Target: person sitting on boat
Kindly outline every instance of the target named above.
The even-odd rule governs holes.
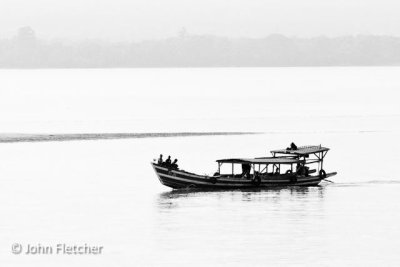
[[[165,166],[167,167],[171,167],[171,156],[169,155],[165,162]]]
[[[309,167],[305,166],[304,167],[304,174],[307,178],[309,175],[309,171],[310,173]]]
[[[302,164],[297,164],[296,169],[296,173],[299,175],[305,175],[306,173],[306,168],[308,167],[306,167]]]
[[[296,172],[297,174],[301,174],[302,168],[300,164],[298,163],[297,162],[296,168]]]
[[[242,177],[249,179],[250,177],[251,168],[250,164],[245,164],[247,163],[243,164],[242,165]]]
[[[163,156],[161,153],[160,156],[158,160],[158,164],[161,165],[163,164]]]
[[[290,146],[290,149],[293,150],[297,150],[298,149],[294,142],[292,142]]]
[[[178,166],[177,161],[179,160],[175,159],[171,165],[172,168],[178,170]]]

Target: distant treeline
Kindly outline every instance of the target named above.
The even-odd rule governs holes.
[[[73,43],[62,41],[48,41],[37,39],[33,30],[28,27],[20,29],[17,35],[10,39],[0,39],[0,68],[97,68],[120,67],[256,67],[279,66],[362,66],[385,65],[400,65],[400,38],[396,37],[364,35],[329,38],[325,37],[305,38],[290,38],[277,34],[258,39],[246,38],[229,38],[206,35],[191,35],[183,34],[179,36],[160,40],[152,40],[137,42],[111,43],[99,41],[85,41]]]

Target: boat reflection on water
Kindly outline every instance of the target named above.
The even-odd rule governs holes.
[[[226,200],[230,203],[239,202],[261,202],[267,205],[271,202],[275,204],[282,202],[301,202],[303,203],[319,201],[323,200],[326,189],[326,185],[319,185],[321,186],[307,187],[300,187],[296,186],[290,187],[273,188],[256,190],[249,189],[245,190],[228,190],[230,191],[222,190],[176,190],[160,193],[158,199],[158,208],[163,209],[167,208],[168,209],[178,207],[179,203],[192,202],[196,202],[197,206],[202,206],[200,201],[204,202],[204,207],[206,207],[210,202]],[[224,203],[218,203],[219,207]]]
[[[197,262],[196,266],[206,266],[213,265],[224,266],[232,260],[240,262],[239,266],[257,266],[258,261],[280,263],[290,260],[294,253],[300,257],[304,252],[300,253],[298,250],[308,246],[308,242],[313,242],[315,237],[319,237],[323,234],[326,209],[326,196],[329,186],[319,186],[317,187],[290,187],[261,190],[202,191],[192,191],[176,190],[159,194],[157,199],[155,212],[156,224],[154,229],[155,242],[157,250],[162,252],[156,256],[163,261],[173,262],[174,259],[183,255],[193,255]],[[322,243],[318,241],[312,247],[323,248]]]

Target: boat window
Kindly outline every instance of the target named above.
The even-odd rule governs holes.
[[[232,175],[232,170],[234,175],[241,176],[246,173],[249,174],[253,174],[253,169],[251,165],[249,164],[233,164],[233,170],[232,168],[232,164],[230,163],[223,163],[225,164],[221,164],[220,170],[220,174],[223,175]]]

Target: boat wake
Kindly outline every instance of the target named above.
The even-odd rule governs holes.
[[[333,184],[330,185],[335,186],[343,187],[346,186],[355,186],[374,185],[387,185],[400,184],[400,180],[372,180],[370,181],[351,182],[342,183],[338,182],[331,183]]]

